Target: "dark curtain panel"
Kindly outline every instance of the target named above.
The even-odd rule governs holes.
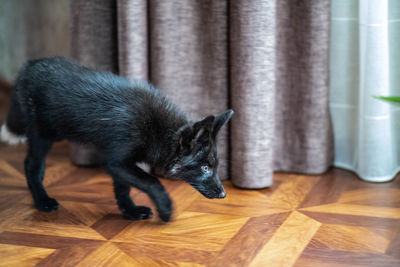
[[[72,56],[86,65],[116,72],[130,79],[142,79],[149,80],[195,119],[232,108],[236,111],[229,128],[225,128],[219,135],[220,177],[230,178],[235,185],[247,188],[262,188],[272,184],[273,171],[277,170],[307,173],[322,173],[332,164],[332,131],[328,108],[328,76],[329,0],[253,0],[218,1],[214,0],[193,1],[173,0],[164,1],[124,0],[72,0],[71,5]],[[87,163],[92,150],[73,145],[72,158],[76,163]]]

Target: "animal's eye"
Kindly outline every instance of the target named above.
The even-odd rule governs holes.
[[[203,165],[202,167],[201,165],[201,170],[204,172],[208,172],[210,169],[208,165]]]

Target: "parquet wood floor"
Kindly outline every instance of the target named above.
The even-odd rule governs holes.
[[[13,146],[0,145],[0,266],[213,266],[400,266],[400,177],[390,183],[374,184],[362,182],[351,173],[338,169],[333,169],[323,176],[308,176],[279,173],[275,175],[275,184],[270,188],[262,190],[240,190],[231,186],[229,182],[224,182],[227,192],[227,198],[222,200],[207,200],[188,185],[178,181],[162,180],[174,201],[175,215],[173,222],[166,224],[160,223],[157,218],[147,221],[128,221],[121,217],[115,204],[110,178],[101,170],[74,167],[69,161],[66,142],[54,146],[48,158],[45,183],[49,193],[59,201],[60,207],[57,212],[43,213],[34,209],[25,181],[22,162],[25,155],[25,145]],[[131,193],[138,204],[153,206],[143,193],[135,190]]]

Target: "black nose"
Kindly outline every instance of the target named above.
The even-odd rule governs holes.
[[[223,191],[219,194],[218,198],[225,198],[226,196],[226,195],[225,191]]]

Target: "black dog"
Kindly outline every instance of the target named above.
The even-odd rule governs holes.
[[[60,57],[29,61],[19,73],[11,99],[11,105],[6,121],[1,130],[2,140],[17,143],[21,137],[26,136],[28,143],[28,152],[25,161],[26,179],[37,209],[49,212],[58,208],[58,202],[47,195],[42,183],[44,178],[45,158],[53,142],[65,139],[80,143],[93,144],[102,152],[104,159],[104,168],[113,178],[115,195],[119,207],[124,217],[135,220],[152,218],[151,208],[135,205],[129,195],[130,187],[134,186],[148,194],[156,206],[160,218],[164,221],[169,221],[172,213],[172,204],[168,194],[157,178],[147,173],[136,165],[141,161],[163,172],[166,177],[175,177],[186,181],[207,198],[224,198],[226,194],[217,173],[218,161],[217,157],[216,136],[221,127],[229,120],[234,111],[229,110],[218,116],[211,115],[200,121],[191,123],[182,112],[149,83],[141,81],[132,82],[108,72],[99,72],[79,65],[76,61]]]

